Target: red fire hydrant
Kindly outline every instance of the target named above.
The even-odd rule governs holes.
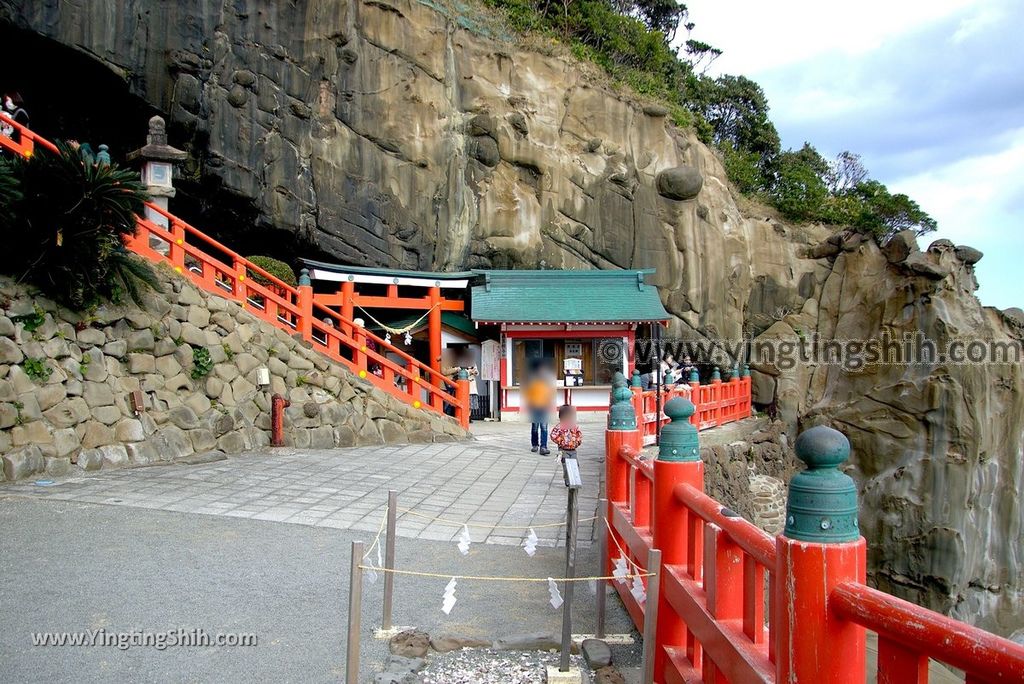
[[[276,393],[272,396],[271,409],[271,421],[272,425],[271,446],[278,447],[284,446],[283,426],[284,414],[284,409],[290,406],[290,402],[281,395]]]

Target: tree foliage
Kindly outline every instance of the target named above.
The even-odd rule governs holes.
[[[14,186],[14,191],[0,192],[0,219],[6,235],[5,249],[0,254],[0,271],[32,282],[57,300],[78,310],[94,307],[104,298],[119,300],[126,295],[139,298],[142,286],[160,287],[149,266],[124,250],[124,239],[136,231],[136,217],[142,210],[146,195],[137,173],[116,166],[84,163],[76,150],[64,143],[58,143],[59,153],[40,152],[27,159],[18,157],[6,160],[0,167],[0,188]]]

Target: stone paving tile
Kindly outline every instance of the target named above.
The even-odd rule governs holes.
[[[543,546],[557,544],[564,534],[564,526],[546,527],[565,519],[566,492],[562,479],[561,466],[555,456],[542,457],[528,451],[528,425],[492,423],[477,425],[477,440],[463,443],[314,450],[280,449],[249,453],[213,463],[193,466],[175,465],[106,471],[69,477],[46,487],[25,483],[0,485],[1,494],[254,519],[297,524],[361,530],[376,534],[385,513],[388,489],[396,489],[400,508],[416,511],[399,515],[398,536],[445,541],[458,539],[465,521],[499,528],[469,527],[473,543],[520,544],[532,524]],[[603,423],[593,422],[582,425],[588,438],[579,454],[584,483],[580,500],[580,518],[592,518],[602,491],[603,456]],[[594,536],[594,521],[583,521],[579,532],[583,546]]]

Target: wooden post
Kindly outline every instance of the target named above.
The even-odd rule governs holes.
[[[359,669],[361,626],[362,578],[363,541],[352,541],[350,577],[348,616],[347,648],[346,659],[346,684],[359,684]]]
[[[600,577],[607,576],[610,570],[607,561],[608,542],[606,521],[607,517],[607,499],[601,497],[598,501],[597,523],[598,527],[598,568],[596,575]],[[606,581],[600,578],[596,583],[596,618],[595,637],[600,639],[605,637],[606,597]]]
[[[395,552],[397,517],[397,490],[389,490],[388,498],[386,540],[384,559],[384,568],[393,569],[395,565]],[[394,573],[384,572],[383,608],[382,630],[389,630],[392,626],[393,593],[394,589]]]
[[[689,537],[692,517],[688,509],[675,497],[674,490],[679,484],[689,484],[699,491],[704,491],[704,465],[700,458],[699,436],[696,427],[689,421],[695,410],[694,404],[682,397],[677,397],[666,403],[665,410],[671,421],[663,430],[658,458],[654,463],[654,509],[652,513],[652,547],[660,550],[663,567],[673,566],[684,572],[688,561]],[[657,640],[658,645],[654,658],[655,676],[661,679],[665,670],[665,646],[684,647],[690,636],[683,621],[662,596],[658,613]]]
[[[658,678],[656,669],[657,653],[662,651],[658,642],[657,629],[662,595],[660,588],[662,561],[662,554],[660,550],[653,548],[648,551],[647,564],[648,571],[655,574],[647,579],[644,619],[642,663],[642,684],[652,684]]]
[[[832,684],[862,684],[865,680],[865,629],[840,616],[828,606],[829,595],[837,585],[847,582],[865,583],[866,577],[866,541],[859,535],[856,487],[852,479],[836,468],[849,457],[849,442],[841,433],[825,426],[818,426],[801,433],[795,445],[797,455],[809,468],[793,477],[790,484],[784,533],[777,538],[778,564],[775,583],[778,623],[772,626],[777,633],[776,672],[778,682],[811,681]]]

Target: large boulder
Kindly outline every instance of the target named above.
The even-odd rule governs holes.
[[[690,200],[697,196],[703,185],[703,177],[699,170],[692,166],[681,166],[661,171],[656,178],[656,185],[658,193],[664,197],[674,200]]]
[[[904,230],[891,237],[882,248],[882,252],[890,263],[900,263],[906,260],[911,253],[918,251],[917,239],[915,231],[909,230]]]

